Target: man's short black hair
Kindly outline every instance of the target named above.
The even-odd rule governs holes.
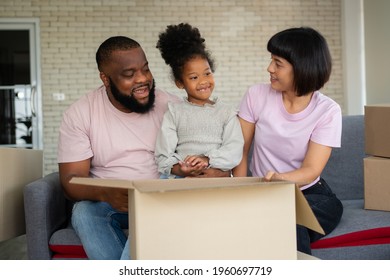
[[[127,50],[140,47],[140,44],[136,41],[130,38],[123,36],[115,36],[107,39],[101,44],[96,53],[96,60],[99,71],[102,71],[101,67],[104,64],[109,60],[112,52],[118,50]]]

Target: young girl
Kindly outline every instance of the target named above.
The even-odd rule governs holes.
[[[244,141],[236,110],[220,102],[217,98],[211,99],[210,97],[214,89],[215,84],[213,75],[214,63],[205,46],[205,41],[201,36],[198,29],[188,24],[169,25],[159,36],[157,47],[166,63],[171,67],[173,78],[177,87],[186,91],[187,96],[181,104],[168,104],[168,109],[164,116],[160,133],[157,138],[155,153],[158,169],[162,178],[171,177],[188,177],[201,176],[209,168],[220,169],[229,174],[231,169],[241,162]]]
[[[286,180],[297,182],[326,234],[330,233],[339,223],[343,210],[342,204],[326,183],[320,176],[330,156],[332,147],[340,147],[341,141],[341,110],[339,105],[331,99],[318,91],[329,79],[331,71],[331,58],[325,38],[315,30],[311,28],[292,28],[277,33],[269,40],[267,48],[271,55],[271,61],[267,70],[270,74],[270,84],[258,84],[249,88],[241,103],[239,115],[245,141],[243,159],[239,166],[234,171],[234,176],[247,176],[247,161],[250,147],[253,141],[253,154],[250,167],[253,176],[264,177],[265,181],[280,180]],[[302,226],[297,226],[298,250],[310,254],[310,243],[323,236]]]

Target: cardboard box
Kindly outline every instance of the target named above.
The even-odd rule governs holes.
[[[296,223],[304,225],[318,232],[324,233],[302,193],[292,182],[279,182],[263,183],[260,178],[247,177],[243,178],[218,178],[141,180],[135,181],[82,178],[72,178],[72,183],[100,186],[129,188],[129,215],[130,255],[132,259],[152,260],[163,259],[180,260],[207,259],[247,259],[296,259],[301,257],[297,254],[296,239]]]
[[[25,225],[24,206],[23,189],[25,185],[33,181],[42,177],[43,169],[43,153],[41,150],[37,150],[13,148],[0,148],[0,241],[1,241],[25,234]]]
[[[364,159],[364,209],[390,211],[390,159],[386,158],[376,157],[368,157]]]
[[[365,106],[365,150],[366,154],[374,156],[385,157],[390,157],[390,104],[383,104],[381,105],[370,105]]]

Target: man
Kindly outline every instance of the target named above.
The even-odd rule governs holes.
[[[58,156],[60,178],[66,195],[76,202],[72,213],[72,224],[81,240],[89,259],[113,259],[126,258],[128,249],[123,250],[128,237],[123,230],[128,228],[128,203],[127,190],[70,184],[71,177],[86,177],[132,179],[153,179],[159,177],[154,157],[155,142],[168,102],[179,102],[179,98],[155,88],[153,77],[144,52],[138,42],[123,36],[110,37],[101,44],[96,54],[96,61],[103,85],[72,104],[64,114],[60,129]],[[227,176],[228,173],[219,170],[207,169],[202,176],[206,177]]]

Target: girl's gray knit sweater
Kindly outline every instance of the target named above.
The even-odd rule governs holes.
[[[215,99],[213,105],[207,104],[202,106],[191,103],[185,98],[184,102],[175,104],[173,103],[168,104],[168,109],[164,116],[160,133],[157,138],[155,156],[159,172],[163,174],[169,175],[173,165],[183,160],[189,155],[206,155],[209,159],[210,167],[218,168],[224,170],[230,170],[241,162],[244,141],[239,121],[237,116],[237,112],[234,108],[224,104]]]

